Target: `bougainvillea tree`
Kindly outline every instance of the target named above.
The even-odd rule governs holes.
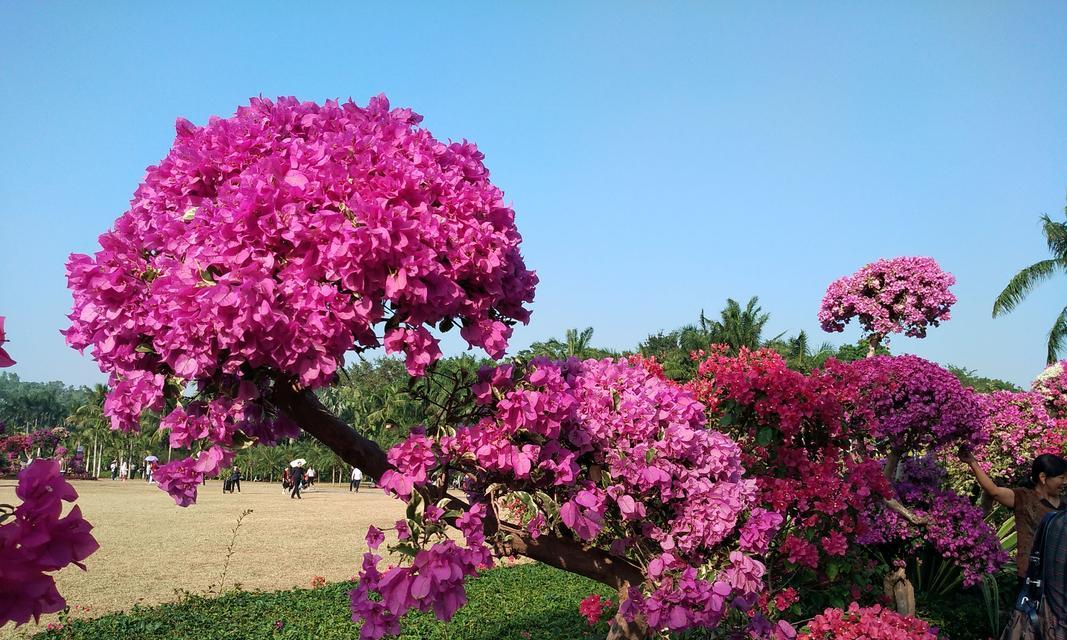
[[[105,410],[115,428],[134,430],[143,411],[161,412],[172,445],[198,452],[160,467],[155,479],[181,505],[193,503],[200,479],[227,464],[235,447],[274,442],[304,430],[409,503],[409,518],[397,524],[398,549],[412,554],[411,564],[380,571],[375,554],[367,555],[353,606],[369,638],[394,630],[397,614],[416,607],[447,618],[464,600],[462,578],[501,554],[521,554],[617,587],[623,602],[612,633],[636,637],[653,630],[717,623],[750,605],[764,569],[757,557],[778,518],[752,506],[756,485],[742,477],[738,448],[728,437],[703,429],[703,409],[692,397],[633,364],[540,362],[528,368],[501,367],[485,374],[471,418],[430,425],[387,453],[326,411],[312,392],[332,383],[346,353],[384,346],[386,353],[404,353],[410,374],[423,375],[440,355],[436,332],[457,327],[467,343],[501,357],[515,322],[527,322],[536,278],[523,264],[514,217],[471,143],[443,143],[419,126],[420,117],[379,97],[367,105],[255,99],[229,119],[213,119],[201,128],[179,119],[174,147],[160,164],[149,168],[126,213],[100,238],[101,249],[92,256],[72,255],[67,267],[74,305],[66,341],[76,349],[88,349],[111,382]],[[460,530],[463,540],[439,538],[445,523]],[[383,534],[372,529],[367,540],[376,549]],[[463,495],[447,493],[459,481]]]
[[[950,318],[950,308],[957,300],[949,289],[956,281],[951,274],[944,272],[932,257],[899,257],[891,259],[882,259],[864,266],[854,274],[837,279],[828,287],[819,312],[819,319],[824,331],[841,332],[854,316],[867,335],[871,355],[889,334],[900,333],[914,337],[925,337],[928,328]]]
[[[172,446],[201,448],[199,456],[162,465],[155,477],[183,505],[193,500],[200,477],[214,473],[231,459],[231,447],[253,441],[268,443],[297,433],[290,411],[277,411],[269,396],[277,386],[313,390],[331,384],[346,352],[384,346],[387,353],[404,353],[409,373],[420,374],[441,355],[432,330],[459,326],[462,337],[495,357],[502,355],[514,321],[527,322],[536,276],[523,266],[513,212],[490,181],[480,153],[472,143],[443,143],[418,126],[421,117],[406,109],[391,109],[383,96],[366,105],[254,99],[229,119],[214,118],[203,128],[179,119],[174,147],[160,164],[149,168],[126,213],[100,238],[101,248],[94,256],[72,255],[67,277],[75,299],[66,341],[77,349],[92,348],[94,358],[111,380],[105,411],[115,428],[136,429],[143,410],[162,411]],[[197,389],[196,401],[184,399],[180,393],[190,385]]]

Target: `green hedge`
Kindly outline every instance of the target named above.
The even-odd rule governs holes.
[[[63,629],[43,632],[34,637],[38,640],[238,640],[251,639],[348,640],[358,637],[358,624],[351,622],[348,595],[352,583],[339,583],[316,589],[300,589],[278,592],[233,592],[214,599],[190,595],[180,603],[151,607],[135,607],[131,612],[106,615],[98,619],[70,621]],[[536,563],[490,570],[468,583],[468,602],[449,623],[438,622],[432,615],[416,613],[404,617],[401,639],[494,640],[498,639],[541,640],[602,638],[607,626],[593,633],[576,609],[580,600],[593,592],[609,596],[610,590],[598,583]]]

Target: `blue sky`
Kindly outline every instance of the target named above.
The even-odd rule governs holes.
[[[992,299],[1019,268],[1048,255],[1036,220],[1041,213],[1062,217],[1067,184],[1067,3],[663,3],[313,3],[73,3],[4,3],[0,7],[0,119],[5,125],[0,163],[0,314],[6,316],[15,373],[27,379],[88,383],[103,379],[90,359],[66,348],[60,335],[70,303],[63,270],[68,253],[94,251],[97,237],[123,212],[145,168],[167,154],[178,115],[202,124],[210,114],[229,115],[252,95],[366,100],[379,92],[423,114],[437,137],[477,141],[494,178],[516,208],[527,262],[541,277],[531,325],[516,331],[512,350],[576,327],[594,326],[597,346],[631,349],[649,333],[673,328],[720,309],[725,299],[756,296],[772,315],[769,333],[804,329],[816,339],[855,340],[859,330],[829,336],[818,330],[817,309],[828,282],[882,256],[931,255],[958,278],[953,319],[921,341],[894,337],[893,349],[977,369],[980,373],[1026,383],[1043,367],[1045,334],[1065,300],[1064,278],[1044,284],[1010,317],[990,319]]]

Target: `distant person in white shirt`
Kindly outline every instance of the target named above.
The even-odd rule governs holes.
[[[359,468],[353,467],[351,474],[350,483],[350,492],[352,491],[359,492],[360,485],[362,480],[362,473]]]
[[[127,462],[123,461],[120,466],[120,472],[119,474],[121,482],[126,482],[129,474],[129,466]]]

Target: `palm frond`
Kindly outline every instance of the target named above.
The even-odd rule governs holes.
[[[1042,230],[1045,236],[1048,247],[1053,256],[1062,260],[1067,260],[1067,223],[1054,221],[1047,215],[1041,215]]]
[[[1058,270],[1063,269],[1064,265],[1059,259],[1049,259],[1038,262],[1023,269],[1015,275],[998,297],[994,303],[992,313],[993,317],[1012,311],[1036,285],[1052,276]]]
[[[1057,361],[1057,357],[1067,339],[1067,307],[1064,307],[1050,331],[1048,341],[1047,364],[1051,365]]]

